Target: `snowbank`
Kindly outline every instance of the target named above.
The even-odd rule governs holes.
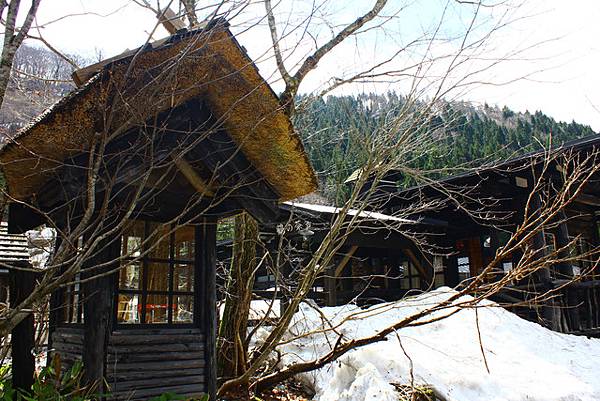
[[[555,333],[537,324],[526,321],[488,302],[490,307],[478,309],[482,342],[490,373],[487,372],[478,339],[474,309],[464,309],[449,318],[420,327],[405,328],[389,336],[387,340],[352,351],[324,368],[300,377],[316,392],[315,401],[359,401],[363,400],[398,401],[398,395],[390,383],[410,384],[411,362],[416,385],[428,384],[449,401],[512,400],[569,401],[600,400],[600,340]],[[450,288],[442,288],[433,292],[400,302],[376,306],[366,310],[351,306],[324,308],[320,310],[330,321],[337,323],[350,317],[337,331],[349,338],[364,337],[453,294]],[[324,327],[324,322],[319,313],[309,306],[304,306],[296,315],[287,337],[291,342],[281,347],[284,365],[300,360],[312,360],[315,356],[325,354],[339,337],[335,333],[324,334],[320,333],[293,340],[296,335]]]

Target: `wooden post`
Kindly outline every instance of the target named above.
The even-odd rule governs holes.
[[[548,300],[541,306],[542,324],[554,331],[559,330],[560,318],[560,313],[556,309],[553,300]],[[533,284],[539,284],[542,292],[549,291],[552,287],[552,279],[549,267],[539,269],[536,273],[535,280],[538,282]],[[546,251],[546,243],[543,229],[541,226],[539,230],[533,237],[533,247],[536,251],[537,255],[535,256],[540,258],[544,256]],[[532,207],[533,213],[539,214],[541,207],[541,199],[539,194],[535,193],[532,197]]]
[[[201,323],[205,331],[206,344],[205,369],[207,388],[210,400],[216,400],[217,382],[217,362],[216,358],[217,316],[216,287],[216,221],[205,219],[203,224],[199,228],[198,242],[197,250],[203,274],[201,285],[204,287],[201,293],[203,298],[199,304],[204,309],[204,313],[201,314],[204,318]]]
[[[60,322],[60,317],[63,293],[62,289],[54,290],[50,295],[49,303],[48,322],[48,335],[47,342],[48,348],[46,364],[47,366],[51,365],[53,353],[49,351],[52,349],[52,338],[55,331],[57,327]],[[54,252],[56,252],[61,244],[62,240],[61,236],[57,236],[54,246]]]
[[[460,282],[459,278],[458,263],[458,259],[456,255],[451,255],[447,257],[447,263],[445,271],[445,285],[453,288],[457,286]]]
[[[103,384],[105,373],[107,346],[112,329],[114,305],[115,273],[98,277],[82,284],[84,298],[84,334],[82,359],[84,368],[84,383],[94,387],[97,392],[104,392]],[[102,243],[92,259],[86,264],[89,271],[82,275],[85,278],[93,277],[115,268],[113,264],[99,269],[91,269],[101,263],[109,262],[117,259],[120,250],[119,241],[114,241],[110,243]]]
[[[570,326],[568,331],[576,331],[580,330],[580,325],[579,312],[577,306],[579,301],[577,295],[577,291],[574,287],[568,288],[568,287],[564,290],[566,306],[566,312],[569,317],[568,323],[569,321]],[[566,216],[563,210],[558,215],[560,222],[554,233],[556,240],[556,245],[558,249],[568,246],[569,238]],[[572,279],[574,276],[573,268],[570,264],[562,262],[556,266],[557,271],[566,279]],[[568,251],[563,251],[558,254],[559,258],[567,258],[569,253]]]
[[[326,276],[325,280],[327,295],[327,306],[337,306],[337,278],[335,275],[335,267],[331,267],[326,270]]]
[[[31,312],[27,317],[20,322],[11,332],[12,360],[12,382],[13,388],[23,390],[30,392],[34,380],[35,362],[34,357],[32,352],[35,345],[34,328],[34,317]],[[35,272],[14,269],[10,269],[9,273],[10,299],[11,307],[15,307],[29,296],[34,289],[36,276]],[[28,263],[19,263],[18,267],[30,267]]]

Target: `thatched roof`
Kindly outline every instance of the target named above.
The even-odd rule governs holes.
[[[7,182],[9,194],[19,200],[27,200],[36,194],[52,172],[68,158],[89,149],[95,133],[104,130],[109,109],[111,118],[107,132],[120,133],[131,127],[144,124],[149,118],[194,98],[201,98],[215,117],[222,121],[224,127],[248,159],[280,195],[281,200],[289,200],[313,191],[316,187],[316,179],[300,140],[282,109],[274,92],[259,74],[257,69],[222,20],[192,31],[180,32],[164,40],[158,41],[86,69],[80,70],[76,80],[81,86],[62,99],[14,136],[0,151],[0,164]]]

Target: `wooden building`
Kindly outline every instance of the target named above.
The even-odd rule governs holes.
[[[83,270],[62,285],[51,297],[50,352],[60,354],[64,367],[81,358],[88,383],[106,380],[112,399],[145,399],[168,391],[184,395],[216,394],[215,345],[216,330],[215,255],[217,219],[246,210],[263,224],[278,219],[280,202],[314,191],[317,182],[301,143],[276,96],[222,20],[214,20],[190,31],[183,30],[167,38],[75,72],[74,77],[79,87],[18,133],[0,152],[0,161],[12,202],[9,208],[9,232],[18,233],[45,223],[59,230],[57,251],[70,248],[74,255],[87,254]],[[40,272],[40,276],[56,275],[69,268],[69,263]],[[77,229],[82,221],[87,223],[79,236]]]
[[[565,157],[570,158],[571,168],[579,167],[585,161],[588,168],[599,162],[598,157],[585,158],[600,150],[600,134],[565,144],[547,154],[543,152],[535,152],[489,167],[442,179],[432,184],[399,190],[397,183],[402,181],[401,173],[391,171],[378,187],[388,200],[381,211],[392,215],[415,202],[440,200],[440,207],[411,217],[415,219],[425,218],[438,222],[443,229],[443,235],[431,236],[428,241],[451,256],[437,259],[436,266],[444,272],[434,286],[445,285],[454,287],[477,275],[494,258],[497,249],[505,244],[509,236],[523,220],[525,207],[533,208],[540,207],[540,196],[533,191],[534,182],[543,181],[549,191],[560,188],[568,171],[563,164]],[[537,321],[557,331],[590,335],[600,335],[600,283],[595,269],[590,271],[600,256],[598,252],[590,258],[566,265],[556,265],[538,273],[532,282],[516,282],[497,296],[496,300],[505,305],[528,304],[528,299],[535,295],[560,286],[569,281],[576,281],[560,291],[551,308],[547,305],[533,305],[513,308],[516,312],[533,321]],[[560,223],[546,228],[532,239],[531,246],[548,251],[562,247],[575,237],[580,238],[570,254],[583,254],[599,247],[600,175],[596,173],[568,205],[560,213]],[[522,254],[517,252],[504,259],[495,273],[499,276],[505,274],[517,264]],[[585,277],[579,276],[584,270],[590,272]],[[454,192],[451,200],[447,193],[448,189]],[[551,160],[546,166],[544,160]],[[428,259],[435,260],[431,254]]]
[[[413,220],[379,213],[350,209],[347,220],[357,216],[359,221],[354,229],[345,236],[342,244],[321,276],[315,282],[308,296],[320,305],[333,306],[354,302],[363,305],[396,300],[415,290],[426,290],[442,284],[445,280],[442,269],[434,267],[434,259],[427,257],[415,243],[400,232],[400,228],[410,231],[427,232],[431,234],[444,232],[445,226],[437,221],[427,219]],[[263,241],[273,254],[281,247],[280,281],[276,282],[273,268],[265,264],[257,271],[254,289],[258,296],[271,300],[275,287],[284,302],[288,290],[293,289],[300,271],[320,245],[330,229],[332,221],[339,215],[339,209],[330,205],[305,203],[297,201],[281,204],[282,223],[266,225],[260,228]]]
[[[9,275],[7,266],[10,266],[15,263],[20,263],[27,262],[29,258],[27,239],[24,234],[8,234],[8,223],[3,220],[0,224],[0,302],[4,303],[8,303]]]

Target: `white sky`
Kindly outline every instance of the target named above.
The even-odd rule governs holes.
[[[600,0],[526,0],[523,6],[504,17],[510,23],[499,31],[478,54],[478,59],[464,64],[451,82],[457,82],[456,78],[489,64],[499,57],[519,49],[519,53],[511,56],[513,60],[497,64],[490,70],[471,79],[499,84],[524,76],[528,78],[502,85],[476,85],[451,93],[449,97],[491,104],[506,105],[515,110],[541,110],[559,120],[585,123],[600,132],[600,75],[597,70],[600,63]],[[107,57],[141,45],[155,26],[156,18],[152,13],[127,0],[42,0],[37,21],[44,38],[63,51],[93,57],[98,50]],[[311,73],[301,90],[310,91],[320,88],[330,77],[353,73],[389,56],[411,40],[434,29],[442,14],[446,0],[390,0],[383,14],[390,15],[403,10],[387,23],[385,30],[374,30],[359,38],[353,38],[323,60],[318,70]],[[239,34],[238,39],[258,63],[261,72],[277,90],[281,89],[268,49],[271,39],[264,25],[253,26],[254,22],[259,21],[264,10],[262,4],[255,4],[232,19],[233,31]],[[372,4],[375,0],[330,0],[311,22],[309,31],[320,45],[331,36],[331,30],[354,19]],[[468,23],[474,7],[452,3],[445,15],[440,35],[445,36],[463,32]],[[301,22],[308,14],[307,4],[312,4],[312,0],[282,0],[275,10],[280,21]],[[481,10],[481,19],[471,38],[481,37],[504,12],[506,7]],[[406,90],[407,82],[357,84],[346,91],[382,92],[389,89]],[[402,53],[392,64],[398,69],[422,57],[425,49],[421,46]],[[288,60],[290,66],[313,48],[313,39],[305,36],[299,47]],[[429,55],[452,54],[459,42],[435,43]],[[426,71],[430,77],[439,74],[449,64],[447,58]],[[301,31],[296,31],[282,44],[287,50],[295,45]],[[159,27],[155,38],[166,36],[166,32]],[[51,24],[47,23],[68,14],[74,14]],[[199,0],[200,5],[215,3],[207,0]],[[504,3],[500,0],[486,0],[495,3]],[[423,80],[422,85],[432,82]]]

